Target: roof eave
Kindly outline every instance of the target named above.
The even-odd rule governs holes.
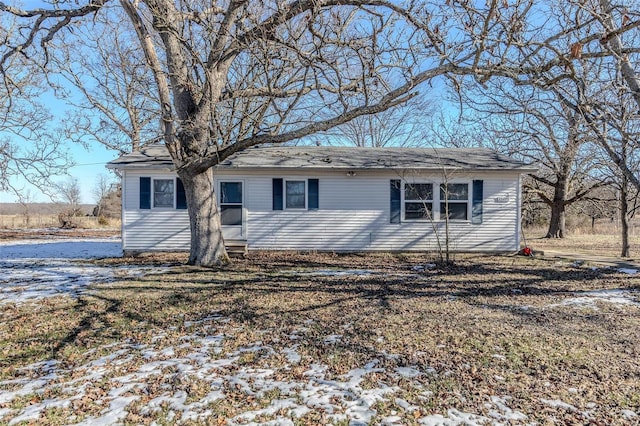
[[[172,163],[151,164],[147,163],[149,162],[143,163],[135,162],[137,163],[107,163],[106,166],[107,169],[119,170],[132,169],[157,170],[174,170],[174,167]]]

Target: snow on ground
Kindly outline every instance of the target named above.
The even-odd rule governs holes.
[[[119,238],[89,238],[61,239],[54,238],[50,239],[31,239],[0,241],[0,261],[22,260],[29,259],[84,259],[114,257],[120,257],[122,254],[121,242]]]
[[[59,295],[67,295],[75,297],[86,291],[88,285],[98,282],[110,281],[116,276],[139,276],[158,269],[134,266],[110,267],[92,265],[82,260],[121,256],[121,244],[119,239],[85,239],[35,239],[0,241],[0,304],[21,303]]]
[[[331,376],[327,365],[312,363],[308,365],[296,381],[282,379],[289,370],[300,362],[295,345],[279,350],[256,341],[227,354],[222,351],[224,340],[234,337],[220,334],[219,328],[226,322],[223,317],[214,315],[177,342],[158,331],[154,343],[147,345],[126,342],[97,350],[109,349],[109,354],[72,369],[65,369],[57,359],[37,363],[21,369],[21,378],[0,382],[0,405],[12,407],[11,403],[27,395],[40,394],[47,398],[34,398],[28,405],[0,410],[0,421],[10,425],[45,419],[46,411],[55,408],[67,409],[68,417],[63,422],[87,425],[108,425],[121,423],[130,412],[144,416],[165,418],[171,423],[212,420],[219,415],[212,407],[228,398],[232,401],[236,398],[232,393],[240,393],[263,404],[244,404],[250,409],[233,415],[226,423],[232,425],[270,424],[286,425],[312,411],[324,413],[330,423],[368,424],[374,421],[377,412],[374,406],[379,402],[393,401],[402,411],[412,415],[419,407],[399,397],[398,381],[427,374],[415,365],[390,372],[378,366],[380,361],[375,359],[340,376]],[[509,396],[489,398],[485,404],[491,418],[450,408],[446,413],[421,416],[416,420],[423,425],[467,425],[496,424],[511,420],[527,420],[526,415],[509,407]],[[242,356],[249,352],[261,354],[269,367],[255,368],[242,364]],[[201,397],[188,392],[190,384],[204,381],[208,385]],[[95,412],[85,418],[77,418],[71,413],[92,403]],[[375,420],[388,425],[403,424],[403,417],[396,415]],[[429,392],[417,381],[411,385],[428,398]],[[378,373],[386,373],[389,380],[366,380]],[[289,362],[279,363],[275,359],[284,359]],[[100,393],[99,400],[90,400]]]
[[[570,307],[587,307],[597,310],[597,302],[603,302],[618,306],[640,306],[640,293],[636,291],[617,289],[609,289],[607,290],[596,290],[587,292],[575,293],[575,297],[571,297],[567,298],[560,303],[549,305],[549,307],[569,306]]]
[[[310,276],[335,276],[340,277],[345,276],[361,276],[366,277],[376,275],[376,272],[370,270],[350,269],[346,270],[332,269],[327,269],[323,270],[303,271],[294,271],[295,275]]]
[[[0,422],[11,425],[45,419],[48,411],[68,413],[62,422],[85,425],[109,425],[122,423],[130,412],[157,418],[168,423],[212,421],[220,414],[211,407],[229,400],[232,405],[237,393],[266,403],[246,403],[247,410],[233,415],[226,424],[235,425],[272,424],[287,425],[313,411],[323,413],[327,421],[360,425],[375,421],[385,425],[400,425],[407,414],[421,425],[478,425],[529,422],[527,415],[510,407],[511,398],[507,395],[486,396],[485,415],[462,412],[451,406],[446,413],[419,413],[418,406],[402,398],[399,381],[409,381],[421,399],[429,399],[430,393],[418,379],[439,373],[430,367],[407,366],[386,370],[376,358],[340,376],[330,375],[328,366],[303,358],[297,350],[307,331],[304,327],[292,332],[290,347],[275,348],[256,341],[227,354],[223,351],[224,341],[234,336],[220,330],[229,319],[213,313],[209,318],[185,322],[186,332],[180,339],[170,339],[160,329],[150,344],[143,345],[125,341],[94,349],[96,353],[109,354],[72,369],[65,366],[65,360],[52,359],[24,367],[16,379],[0,382]],[[56,239],[0,242],[0,303],[18,303],[63,294],[73,296],[84,293],[89,284],[111,280],[118,275],[139,275],[160,270],[152,267],[100,267],[82,261],[87,259],[120,256],[120,241],[113,239]],[[623,290],[582,292],[578,298],[568,298],[562,306],[581,303],[592,304],[597,300],[626,305],[639,303],[635,295]],[[317,270],[314,274],[364,276],[375,273],[367,270]],[[399,410],[384,418],[376,418],[376,403],[393,402]],[[540,399],[541,403],[554,409],[574,411],[575,407],[562,401]],[[264,358],[261,368],[249,367],[241,359],[248,352]],[[325,344],[333,346],[344,339],[342,335],[326,335]],[[206,389],[200,395],[189,391],[193,383],[205,383]],[[637,419],[636,412],[627,410],[619,414],[625,419]],[[303,368],[303,373],[290,379],[291,368]],[[86,412],[82,418],[73,412]],[[27,398],[35,394],[41,398]]]

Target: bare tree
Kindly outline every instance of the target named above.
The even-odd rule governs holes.
[[[458,76],[469,75],[482,84],[494,77],[506,77],[533,85],[541,72],[566,68],[569,60],[561,54],[572,34],[584,25],[577,22],[568,27],[556,26],[547,30],[538,16],[558,3],[523,0],[511,2],[426,1],[409,3],[406,7],[387,0],[352,0],[346,1],[314,0],[250,2],[246,1],[219,2],[156,0],[93,0],[74,3],[54,3],[54,7],[26,10],[0,3],[0,11],[17,19],[23,31],[12,33],[1,46],[0,70],[5,72],[14,56],[24,55],[47,71],[50,57],[58,55],[67,46],[55,43],[70,26],[92,28],[95,15],[112,13],[112,7],[124,9],[152,74],[161,109],[161,134],[185,187],[191,226],[191,264],[214,265],[226,260],[214,190],[212,167],[236,152],[261,143],[283,143],[328,130],[360,116],[375,114],[406,102],[416,95],[416,86],[444,75],[456,85]],[[321,113],[326,105],[339,105],[339,113],[324,119]]]
[[[20,205],[22,209],[22,213],[25,221],[25,226],[29,228],[31,221],[31,206],[33,202],[33,193],[29,190],[24,190],[17,193],[17,198]]]
[[[621,257],[630,257],[629,228],[629,218],[634,214],[634,209],[630,207],[630,201],[638,196],[638,187],[633,190],[628,177],[619,164],[630,170],[639,170],[640,164],[640,152],[636,142],[640,136],[640,120],[637,116],[634,102],[621,91],[622,96],[611,103],[610,109],[615,111],[615,115],[605,123],[602,133],[608,146],[614,149],[619,156],[620,162],[611,164],[616,186],[618,190],[619,214],[621,229]]]
[[[442,147],[446,147],[469,148],[473,147],[496,148],[495,139],[492,133],[487,131],[487,126],[475,120],[471,120],[466,113],[459,115],[455,115],[450,111],[440,111],[434,118],[429,125],[422,128],[422,140],[430,142],[433,146]],[[469,105],[465,102],[464,108],[466,112]]]
[[[597,221],[601,219],[607,219],[613,221],[617,215],[619,210],[616,193],[617,191],[613,181],[609,185],[603,186],[593,191],[592,196],[576,203],[571,207],[576,214],[587,216],[590,220],[591,231],[595,233]]]
[[[66,134],[70,140],[86,145],[96,141],[108,148],[122,153],[136,151],[146,144],[159,141],[160,135],[160,108],[152,74],[145,64],[145,58],[139,47],[135,32],[126,27],[120,27],[115,31],[112,22],[126,22],[128,18],[121,9],[112,9],[109,14],[96,14],[92,25],[75,29],[73,33],[63,33],[58,42],[66,47],[61,55],[51,55],[49,63],[50,69],[63,78],[63,83],[55,86],[57,95],[72,107],[64,122]]]
[[[607,0],[585,2],[571,1],[550,8],[549,19],[551,26],[566,30],[546,40],[555,47],[556,57],[550,61],[542,54],[545,50],[543,46],[536,47],[530,60],[544,61],[547,65],[534,72],[511,77],[516,84],[531,85],[554,91],[563,108],[573,111],[605,153],[635,188],[640,188],[640,177],[623,160],[620,153],[610,144],[602,129],[605,124],[614,125],[615,115],[610,109],[612,94],[629,96],[640,108],[639,78],[634,70],[640,68],[640,39],[635,30],[640,26],[639,15],[632,5],[614,4]]]
[[[61,228],[71,228],[78,227],[75,218],[83,214],[80,207],[81,201],[81,191],[78,179],[70,177],[65,181],[58,183],[56,187],[58,193],[56,197],[63,207],[58,216]]]
[[[105,199],[109,192],[111,187],[111,182],[109,178],[106,174],[101,174],[97,176],[95,185],[93,190],[93,194],[96,200],[96,207],[94,210],[94,216],[99,217],[103,215],[104,207],[104,203]]]
[[[350,121],[325,132],[308,138],[317,144],[342,145],[347,145],[359,147],[369,147],[373,148],[391,146],[421,146],[425,144],[422,130],[427,123],[428,118],[432,113],[431,102],[420,97],[416,97],[397,107],[374,114],[359,116]],[[328,105],[327,112],[332,110]]]
[[[93,215],[104,221],[109,218],[119,217],[121,205],[121,189],[120,185],[115,183],[107,174],[101,174],[97,177],[93,192],[96,202],[93,212]]]
[[[65,173],[71,163],[59,131],[48,129],[48,125],[52,118],[46,107],[38,99],[45,89],[37,74],[37,72],[24,56],[13,56],[5,60],[6,64],[0,84],[0,191],[9,191],[19,196],[24,190],[24,185],[16,183],[15,178],[21,178],[41,189],[46,189],[51,183],[50,177]],[[18,29],[15,20],[0,16],[0,44],[6,44]]]
[[[525,182],[525,191],[533,193],[550,208],[551,212],[548,230],[546,234],[546,238],[563,238],[566,234],[566,211],[569,206],[589,196],[592,191],[607,183],[598,172],[592,140],[582,118],[581,114],[565,104],[554,90],[544,90],[533,87],[517,87],[507,84],[491,84],[482,88],[477,88],[464,98],[477,113],[471,118],[481,124],[489,135],[493,135],[493,146],[502,151],[538,165],[540,169],[538,173],[530,175],[531,179]]]
[[[23,183],[16,184],[14,178],[21,177],[27,182],[37,187],[50,196],[55,195],[51,190],[52,178],[66,172],[73,164],[63,139],[57,135],[52,135],[44,132],[41,137],[31,136],[27,139],[17,136],[7,136],[0,138],[0,191],[8,191],[17,195],[24,191]]]
[[[62,182],[57,185],[58,195],[59,201],[67,205],[75,214],[80,211],[81,191],[79,183],[76,178],[70,178],[67,180]]]

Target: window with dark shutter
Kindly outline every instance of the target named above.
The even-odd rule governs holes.
[[[483,180],[473,180],[472,197],[472,217],[471,222],[474,224],[481,224],[483,220]]]
[[[151,177],[140,177],[139,182],[139,209],[151,209]]]
[[[390,223],[401,223],[401,180],[390,180]]]
[[[283,178],[274,178],[272,185],[273,202],[272,204],[273,210],[283,210]]]

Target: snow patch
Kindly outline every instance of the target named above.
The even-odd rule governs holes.
[[[370,270],[348,269],[350,270],[337,270],[328,269],[324,270],[302,271],[297,271],[293,272],[297,275],[310,276],[336,276],[340,277],[345,276],[370,276],[375,274],[375,272]]]
[[[440,414],[435,414],[417,419],[419,424],[427,426],[459,426],[457,425],[474,426],[483,425],[491,421],[489,418],[470,413],[466,413],[455,409],[449,409],[447,412],[447,417]]]
[[[419,376],[423,374],[423,373],[416,368],[412,367],[397,367],[395,370],[396,373],[401,376],[407,378],[414,378]]]
[[[577,408],[574,406],[557,399],[553,400],[543,399],[541,397],[540,401],[544,404],[554,408],[560,408],[564,409],[568,411],[577,411]]]
[[[436,264],[432,263],[426,263],[428,264],[420,265],[416,265],[411,268],[413,271],[420,272],[427,270],[432,269],[436,267]]]
[[[286,348],[282,351],[286,358],[289,363],[294,364],[298,364],[301,360],[301,355],[296,351],[297,345],[294,345],[294,346],[290,348]]]
[[[550,305],[550,307],[567,306],[584,307],[588,307],[593,309],[597,309],[596,302],[603,302],[615,305],[627,306],[631,305],[636,306],[640,306],[638,295],[638,292],[629,290],[615,289],[608,289],[606,290],[598,290],[581,293],[576,293],[581,296],[566,299],[562,303]]]
[[[511,409],[506,403],[512,398],[508,396],[499,397],[497,396],[492,396],[491,401],[497,408],[497,410],[490,410],[487,414],[491,417],[499,420],[512,421],[518,421],[525,420],[528,418],[526,415],[519,411]]]
[[[29,239],[0,241],[0,258],[13,261],[20,259],[27,260],[42,259],[87,259],[117,257],[121,257],[122,253],[121,242],[119,238],[77,238],[73,239],[55,238],[50,240],[34,239]]]
[[[121,244],[119,239],[78,239],[22,240],[0,241],[0,294],[0,305],[25,303],[56,296],[65,296],[76,297],[87,292],[87,288],[92,284],[112,281],[118,277],[139,277],[151,273],[162,273],[166,268],[135,266],[100,266],[81,262],[82,260],[121,256]]]

